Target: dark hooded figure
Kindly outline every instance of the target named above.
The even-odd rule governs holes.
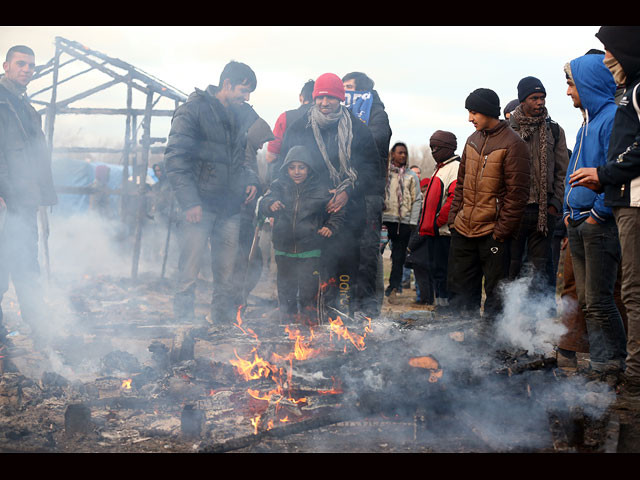
[[[327,239],[337,232],[344,222],[345,209],[328,214],[325,208],[334,195],[329,191],[329,184],[323,181],[319,173],[321,166],[316,157],[310,155],[305,146],[294,146],[288,152],[284,160],[278,177],[271,185],[269,192],[260,200],[259,211],[261,215],[274,218],[272,237],[277,268],[277,285],[281,320],[289,320],[293,317],[304,323],[316,323],[317,313],[316,307],[320,281],[319,271],[321,254]]]

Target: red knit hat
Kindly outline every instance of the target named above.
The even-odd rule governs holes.
[[[329,96],[337,98],[345,102],[345,89],[342,80],[336,75],[332,73],[326,73],[316,78],[313,94],[313,99],[319,96]]]

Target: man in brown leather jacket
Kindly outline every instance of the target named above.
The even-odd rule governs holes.
[[[528,198],[530,177],[529,150],[526,144],[509,126],[506,120],[499,120],[500,111],[499,98],[492,90],[482,88],[474,91],[466,98],[465,107],[469,112],[469,120],[477,130],[468,138],[461,158],[456,188],[448,222],[451,229],[451,242],[449,262],[448,287],[450,291],[450,309],[457,313],[477,315],[481,304],[483,276],[486,297],[483,317],[489,328],[502,309],[502,302],[497,289],[500,282],[507,277],[509,260],[508,249],[509,241],[517,230]]]

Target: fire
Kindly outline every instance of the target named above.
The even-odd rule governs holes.
[[[122,383],[121,388],[128,390],[130,390],[132,387],[132,379],[124,379]]]
[[[241,312],[242,306],[239,306],[237,311],[236,318],[236,322],[234,325],[247,335],[251,336],[256,339],[258,339],[257,335],[252,329],[248,328],[243,328],[242,326],[243,320],[242,322]]]
[[[413,367],[426,369],[431,370],[429,380],[429,382],[434,383],[438,381],[442,377],[443,373],[442,368],[441,370],[439,364],[433,357],[427,356],[421,357],[413,357],[409,359],[409,365]]]
[[[307,397],[296,398],[292,385],[293,362],[306,360],[322,353],[322,349],[311,346],[319,340],[313,327],[308,325],[309,333],[304,335],[299,328],[287,326],[285,330],[289,339],[293,341],[291,351],[284,355],[273,352],[269,361],[262,357],[258,352],[258,347],[254,347],[243,359],[234,349],[235,359],[228,360],[235,367],[237,374],[246,381],[261,379],[268,379],[274,382],[273,388],[259,389],[247,388],[246,392],[251,399],[267,403],[262,413],[255,414],[250,420],[256,435],[261,430],[270,430],[276,422],[285,423],[290,421],[285,408],[308,403]],[[334,320],[329,319],[330,323],[329,338],[335,335],[350,342],[359,350],[363,350],[366,346],[364,340],[367,334],[371,332],[371,319],[367,318],[368,323],[364,328],[364,334],[360,335],[350,332],[339,317]],[[259,341],[255,331],[243,326],[240,307],[237,312],[235,326],[247,335]],[[333,384],[331,389],[318,391],[321,395],[339,394],[343,392],[339,380],[332,378]],[[273,419],[263,419],[262,415],[269,407],[273,407],[275,412]],[[345,342],[345,352],[347,346]]]
[[[365,328],[365,335],[360,335],[349,332],[342,321],[338,315],[335,320],[329,319],[330,327],[330,331],[340,337],[351,342],[358,350],[365,350],[365,344],[364,340],[366,336],[367,330]],[[369,330],[370,328],[370,318],[369,320]],[[345,346],[345,352],[346,350],[346,344]]]

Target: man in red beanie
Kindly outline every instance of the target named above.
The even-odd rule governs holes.
[[[318,157],[319,163],[325,167],[320,173],[321,178],[334,195],[327,207],[329,214],[345,208],[345,228],[327,240],[323,253],[323,267],[322,278],[327,287],[325,296],[330,316],[339,312],[352,315],[356,309],[353,300],[359,262],[359,236],[365,221],[365,194],[374,189],[381,174],[378,161],[379,155],[372,135],[367,125],[360,121],[342,103],[345,99],[345,89],[341,78],[332,73],[325,73],[316,79],[313,92],[314,104],[305,115],[287,128],[283,141],[280,155],[284,158],[290,148],[296,145],[306,146],[312,156]]]

